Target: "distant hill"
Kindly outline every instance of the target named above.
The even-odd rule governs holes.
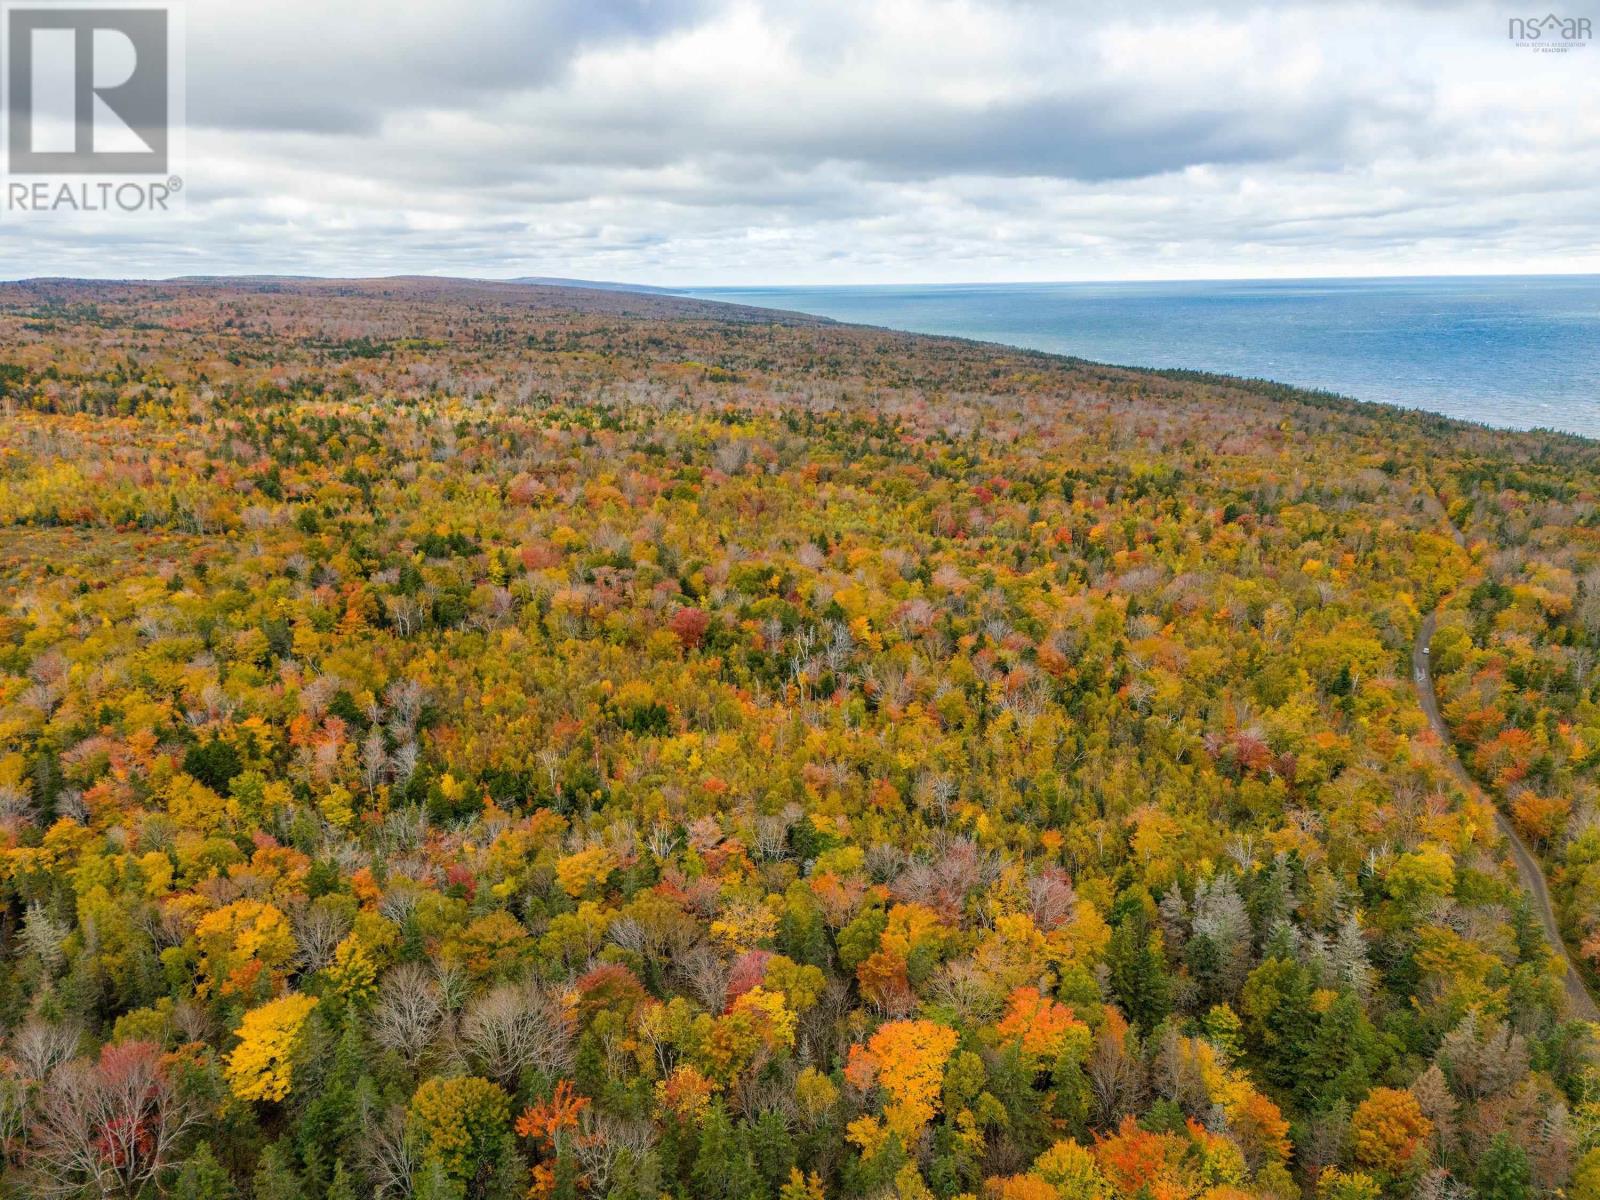
[[[97,282],[224,286],[268,286],[360,283],[365,284],[419,282],[446,284],[544,288],[558,288],[576,291],[596,291],[670,297],[684,296],[684,290],[612,281],[596,281],[561,277],[527,276],[503,280],[494,280],[438,275],[402,275],[371,277],[355,280],[296,274],[205,275],[201,274],[158,280],[140,280],[134,279],[89,281],[60,277],[38,277],[16,280],[18,284],[29,285]]]
[[[563,277],[527,276],[503,280],[484,280],[468,277],[433,275],[395,275],[369,278],[366,282],[376,279],[393,280],[434,280],[467,283],[493,283],[665,295],[681,295],[683,290],[613,281],[596,281]],[[320,276],[289,274],[203,275],[176,277],[158,282],[190,284],[231,284],[345,282],[343,280]],[[17,282],[67,282],[66,277],[38,277]],[[138,282],[132,279],[114,282]]]
[[[602,314],[656,320],[693,319],[722,322],[795,326],[832,326],[831,319],[794,312],[698,299],[655,288],[632,290],[621,285],[589,284],[573,280],[545,284],[528,279],[499,281],[436,276],[397,276],[345,279],[299,276],[233,276],[194,276],[164,280],[83,280],[64,278],[35,278],[0,284],[0,310],[16,295],[40,298],[52,303],[90,303],[109,296],[135,296],[172,302],[184,296],[213,298],[236,293],[315,297],[367,297],[395,302],[450,304],[475,301],[555,312]]]
[[[682,290],[611,281],[598,281],[560,277],[528,276],[515,278],[506,282],[531,285],[579,288],[597,290],[632,292],[665,295],[678,295]]]

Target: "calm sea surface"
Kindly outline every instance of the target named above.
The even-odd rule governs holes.
[[[1545,427],[1600,437],[1600,276],[1495,277],[1000,285],[728,288],[696,289],[687,294],[906,330],[981,339],[1123,365],[1188,368],[1275,380],[1502,426]]]

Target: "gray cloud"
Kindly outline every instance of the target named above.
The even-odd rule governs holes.
[[[1130,13],[1042,0],[655,0],[439,3],[189,0],[187,212],[164,220],[78,219],[0,223],[0,258],[16,274],[175,274],[202,271],[600,275],[652,282],[860,281],[1600,268],[1600,78],[1585,57],[1522,54],[1506,44],[1503,13],[1488,4],[1149,2]]]
[[[577,53],[597,45],[659,37],[696,20],[706,9],[700,0],[541,0],[477,0],[473,3],[374,3],[369,0],[347,0],[334,4],[283,3],[243,5],[215,1],[190,6],[190,121],[193,125],[249,131],[285,131],[324,134],[372,134],[385,122],[420,108],[472,106],[486,95],[541,86],[558,78]]]

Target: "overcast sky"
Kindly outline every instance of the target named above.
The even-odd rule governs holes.
[[[1507,39],[1507,19],[1527,3],[1102,3],[1038,0],[284,0],[188,0],[186,212],[154,218],[6,217],[0,228],[0,274],[130,276],[224,273],[555,275],[663,284],[980,281],[1600,270],[1600,42],[1566,54],[1538,54]]]

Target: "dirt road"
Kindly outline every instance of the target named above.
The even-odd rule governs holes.
[[[1586,1021],[1600,1021],[1600,1011],[1570,959],[1557,922],[1548,887],[1537,859],[1523,841],[1509,820],[1491,800],[1491,806],[1497,826],[1509,842],[1517,871],[1524,888],[1531,896],[1550,943],[1557,951],[1566,968],[1563,981],[1573,1016]],[[1419,703],[1441,744],[1449,767],[1467,789],[1476,794],[1481,791],[1455,753],[1452,740],[1438,708],[1427,650],[1436,628],[1437,612],[1430,612],[1423,621],[1413,649],[1413,679]]]

